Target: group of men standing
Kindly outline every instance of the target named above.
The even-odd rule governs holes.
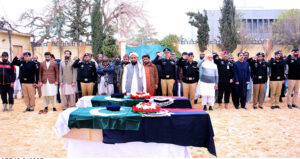
[[[26,108],[25,112],[30,112],[34,111],[35,105],[35,92],[36,88],[40,88],[43,101],[43,105],[44,109],[40,110],[38,114],[44,114],[48,112],[48,106],[52,103],[53,111],[56,111],[56,97],[59,84],[61,92],[60,96],[63,110],[69,107],[74,107],[77,99],[82,96],[99,95],[110,95],[114,93],[124,93],[129,94],[137,92],[147,92],[153,96],[157,95],[170,96],[179,95],[181,87],[183,88],[183,96],[188,97],[193,105],[200,95],[205,110],[213,110],[215,99],[221,108],[223,96],[226,108],[228,108],[229,99],[231,93],[233,103],[236,109],[242,108],[246,109],[246,103],[249,84],[253,81],[253,109],[263,109],[263,105],[266,94],[266,83],[270,77],[270,86],[272,109],[279,108],[279,100],[281,93],[282,85],[287,77],[288,81],[288,94],[287,96],[288,108],[297,108],[296,103],[298,94],[300,77],[299,75],[300,65],[299,50],[294,48],[284,61],[281,51],[276,51],[273,56],[268,62],[264,60],[264,53],[258,53],[252,58],[247,57],[247,53],[238,53],[238,60],[235,62],[232,57],[225,52],[218,54],[207,55],[201,54],[198,61],[194,61],[194,54],[184,52],[178,61],[169,48],[165,48],[162,52],[157,52],[155,59],[151,62],[148,54],[142,56],[142,62],[138,62],[138,53],[125,54],[122,61],[119,55],[115,56],[113,61],[109,62],[108,56],[98,55],[98,61],[93,60],[91,54],[86,53],[80,58],[76,57],[72,59],[72,52],[67,49],[64,53],[64,57],[59,66],[49,51],[44,53],[45,61],[40,63],[31,59],[31,52],[25,52],[15,57],[11,64],[8,60],[8,52],[2,52],[2,62],[0,62],[0,84],[1,96],[3,103],[3,111],[11,111],[14,103],[13,96],[13,89],[16,78],[15,66],[19,66],[19,77],[23,92]]]

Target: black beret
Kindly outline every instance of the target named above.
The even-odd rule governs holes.
[[[45,52],[44,55],[51,55],[51,53],[49,52]]]
[[[8,53],[6,52],[2,52],[2,56],[8,56]]]
[[[188,55],[189,56],[194,56],[193,52],[189,52]]]
[[[275,55],[280,54],[280,51],[279,50],[274,53]]]
[[[86,53],[85,52],[84,57],[87,56],[91,56],[91,54],[90,53]]]
[[[23,55],[25,56],[26,55],[31,56],[31,53],[29,52],[24,52]]]
[[[166,48],[162,51],[165,52],[171,52],[171,49],[167,48]]]

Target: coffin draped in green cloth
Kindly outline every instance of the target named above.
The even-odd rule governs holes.
[[[141,114],[132,112],[131,108],[129,107],[121,107],[120,111],[112,111],[106,110],[106,107],[97,107],[99,108],[92,107],[89,107],[85,108],[79,108],[72,112],[69,117],[68,126],[70,129],[73,128],[80,128],[101,129],[106,129],[127,130],[139,130],[140,123],[142,115]]]
[[[128,96],[124,96],[124,98],[111,98],[111,96],[96,96],[91,99],[92,105],[94,107],[99,107],[109,105],[123,105],[121,106],[131,107],[138,104],[138,103],[143,102],[146,100],[144,99],[134,99]]]

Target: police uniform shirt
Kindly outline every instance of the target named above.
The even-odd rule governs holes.
[[[270,69],[270,74],[271,72],[270,79],[272,81],[280,81],[284,80],[284,73],[285,65],[283,61],[282,60],[276,61],[273,57],[268,63],[268,65]]]
[[[253,79],[253,84],[262,84],[266,82],[267,82],[267,63],[264,61],[263,60],[260,64],[257,60],[250,59],[249,64],[250,62],[251,72],[251,76]]]
[[[16,57],[15,57],[12,62],[13,65],[16,65],[20,67],[19,76],[19,78],[21,83],[36,83],[37,85],[39,78],[39,71],[38,73],[39,68],[38,64],[35,62],[31,60],[26,63],[25,61],[21,61]]]
[[[83,62],[79,62],[79,60],[76,60],[73,65],[74,68],[78,67],[78,75],[80,82],[86,83],[95,82],[97,81],[96,68],[96,66],[94,62],[90,61],[88,63],[81,61]]]
[[[158,60],[158,55],[154,61],[154,64],[158,64],[161,65],[162,72],[161,70],[162,77],[160,78],[165,79],[175,79],[176,81],[176,62],[174,60],[170,59],[162,59]]]
[[[182,81],[186,83],[193,83],[198,82],[199,74],[198,68],[197,65],[198,63],[195,61],[194,61],[191,63],[187,61],[184,61],[182,67],[183,76]]]

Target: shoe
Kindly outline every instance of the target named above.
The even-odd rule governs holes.
[[[35,110],[33,109],[29,109],[29,112],[33,112]]]
[[[281,102],[282,104],[283,100],[282,102],[282,97],[280,97],[279,102]]]
[[[48,110],[48,106],[43,109]]]
[[[280,108],[281,107],[277,105],[277,106],[274,107],[280,109]]]
[[[212,111],[213,111],[213,110],[212,106],[209,106],[209,110]]]
[[[259,109],[255,106],[252,108],[257,109]]]
[[[57,109],[55,108],[53,108],[53,111],[57,111]]]
[[[258,107],[261,109],[263,109],[263,107],[261,106]]]
[[[245,107],[243,107],[241,108],[246,110],[248,108]]]
[[[194,104],[197,104],[197,100],[198,102],[197,98],[195,101],[194,99]]]
[[[287,106],[289,107],[287,108],[292,109],[292,106],[290,105]]]
[[[28,109],[27,107],[25,111],[22,111],[25,113],[30,111],[29,107]]]
[[[239,106],[235,106],[235,109],[239,109]]]
[[[277,106],[271,106],[271,109],[273,109],[277,108]]]
[[[206,111],[207,111],[207,108],[205,104],[203,110]]]
[[[299,109],[299,107],[294,104],[292,104],[292,107]]]

